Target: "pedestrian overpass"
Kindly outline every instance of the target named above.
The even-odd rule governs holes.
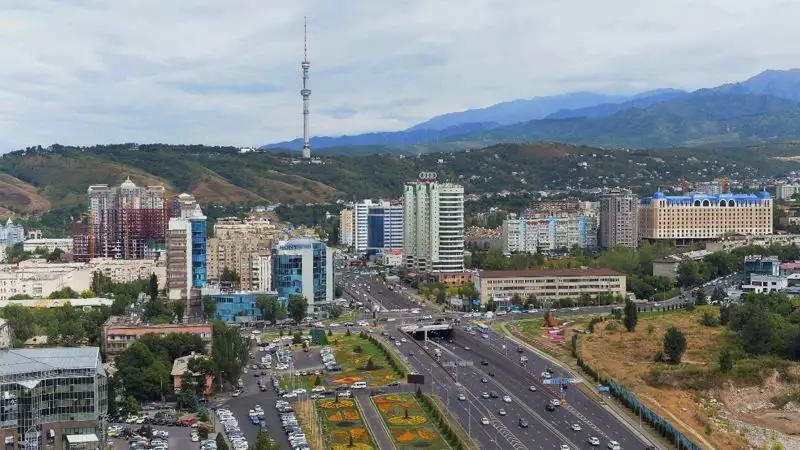
[[[420,340],[425,340],[436,337],[441,338],[451,338],[453,333],[453,327],[452,323],[438,323],[436,324],[418,324],[408,325],[400,327],[400,330],[410,335],[415,339]]]

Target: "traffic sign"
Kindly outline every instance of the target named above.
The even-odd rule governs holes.
[[[562,379],[558,378],[552,378],[550,379],[546,379],[542,380],[542,383],[545,384],[557,385],[562,384]]]
[[[602,386],[602,385],[598,387],[598,392],[609,392],[610,390],[608,386]]]

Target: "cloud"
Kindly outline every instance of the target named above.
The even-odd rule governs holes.
[[[795,42],[800,41],[800,31],[792,21],[800,14],[800,2],[727,0],[605,0],[528,1],[524,0],[384,0],[295,1],[221,0],[109,2],[96,0],[5,0],[0,19],[0,151],[53,142],[82,145],[125,141],[254,145],[295,138],[302,132],[299,64],[303,56],[303,15],[309,18],[309,45],[312,128],[314,135],[334,135],[405,128],[434,115],[516,99],[581,90],[620,93],[667,87],[692,89],[744,79],[767,68],[788,68],[796,65]]]

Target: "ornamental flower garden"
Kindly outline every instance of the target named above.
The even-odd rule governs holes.
[[[450,448],[442,438],[438,431],[436,426],[425,413],[414,396],[408,393],[398,393],[378,396],[372,398],[389,430],[391,436],[397,446],[398,450],[424,449],[435,450]]]
[[[340,398],[338,402],[334,399],[317,400],[316,405],[326,439],[326,449],[341,450],[378,450],[369,434],[354,400],[346,398]]]

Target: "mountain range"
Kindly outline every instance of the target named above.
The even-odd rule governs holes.
[[[380,153],[420,153],[469,149],[505,142],[556,141],[574,144],[615,147],[632,147],[651,148],[706,145],[746,145],[764,142],[800,140],[800,69],[784,70],[767,70],[744,81],[688,92],[675,89],[660,89],[629,96],[618,96],[581,92],[500,103],[489,107],[445,114],[437,116],[402,131],[373,133],[335,137],[314,137],[311,142],[316,154],[357,155]],[[262,149],[274,152],[299,150],[303,144],[299,138],[291,141],[265,145]]]

